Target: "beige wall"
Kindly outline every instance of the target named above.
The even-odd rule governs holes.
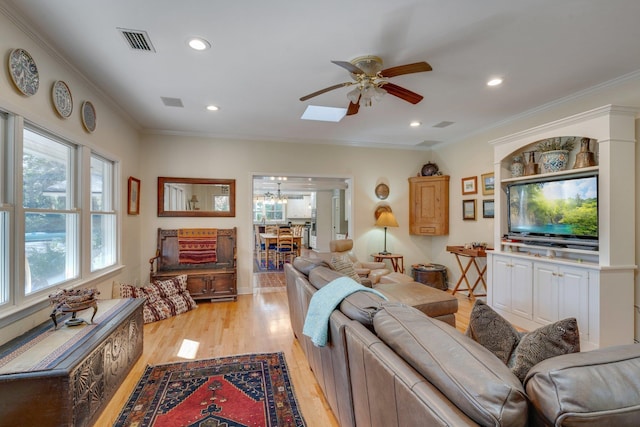
[[[126,213],[127,177],[138,174],[140,153],[137,131],[112,104],[80,76],[67,67],[61,60],[30,38],[0,12],[0,50],[2,54],[0,72],[0,109],[24,116],[25,121],[30,121],[46,129],[75,143],[85,145],[108,157],[119,161],[119,198],[120,206]],[[141,262],[139,246],[141,218],[124,215],[122,219],[122,243],[120,247],[124,268],[115,274],[97,280],[91,284],[100,290],[103,298],[111,296],[111,280],[126,281],[135,280],[140,277]],[[15,88],[6,67],[9,52],[15,48],[23,48],[29,52],[37,64],[41,81],[38,92],[30,97],[23,96]],[[65,120],[56,115],[51,99],[51,87],[56,80],[64,80],[70,88],[74,103],[74,110],[71,117]],[[46,309],[0,330],[0,344],[48,319],[51,309]],[[97,130],[92,134],[87,133],[82,126],[80,113],[80,104],[86,100],[92,101],[97,111]]]

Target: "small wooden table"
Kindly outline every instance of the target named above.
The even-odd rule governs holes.
[[[480,294],[474,292],[480,282],[486,291],[487,285],[484,276],[487,268],[486,263],[481,269],[477,262],[477,258],[486,258],[486,250],[491,250],[491,248],[484,249],[482,248],[472,248],[468,249],[463,246],[447,246],[446,250],[456,256],[456,259],[461,272],[461,276],[458,280],[452,293],[454,296],[457,291],[468,291],[468,297],[473,298],[482,296],[486,296],[486,293]],[[470,284],[467,275],[467,274],[472,264],[475,268],[478,275],[472,287]],[[469,258],[466,265],[464,268],[460,257],[464,257]],[[463,281],[466,283],[466,288],[459,289]]]
[[[404,273],[404,266],[403,255],[397,254],[386,254],[376,253],[371,255],[375,262],[383,262],[388,259],[393,267],[394,272]]]

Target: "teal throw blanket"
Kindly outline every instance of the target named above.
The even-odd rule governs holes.
[[[354,280],[348,277],[341,277],[332,281],[314,293],[310,302],[303,329],[303,334],[309,337],[314,345],[318,347],[322,347],[326,345],[328,339],[329,319],[332,312],[341,302],[345,298],[355,292],[360,291],[371,292],[386,300],[385,296],[376,290],[366,287],[358,283]]]

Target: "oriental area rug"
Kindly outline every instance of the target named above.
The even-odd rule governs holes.
[[[292,387],[283,352],[234,356],[221,358],[148,366],[113,426],[142,427],[150,426],[159,427],[189,426],[208,427],[234,427],[247,426],[286,427],[305,426]]]

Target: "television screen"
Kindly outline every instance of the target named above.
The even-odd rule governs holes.
[[[522,182],[509,185],[507,189],[509,233],[525,235],[566,238],[598,239],[598,176],[564,178],[534,182]]]

